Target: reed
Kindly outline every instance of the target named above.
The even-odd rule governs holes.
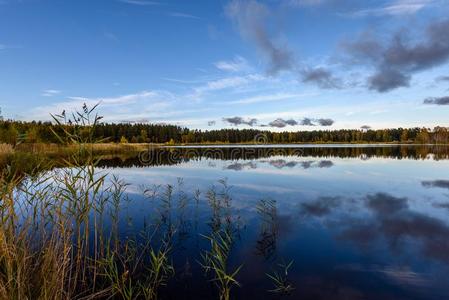
[[[284,262],[277,264],[277,270],[275,270],[271,273],[266,273],[266,275],[271,281],[274,286],[274,288],[268,291],[270,292],[282,295],[290,295],[295,288],[289,279],[289,269],[293,266],[293,261],[291,261],[287,264]]]
[[[201,265],[218,290],[217,299],[230,300],[232,288],[240,286],[237,278],[242,266],[231,268],[230,259],[231,251],[240,229],[240,218],[233,212],[229,186],[225,180],[219,182],[219,187],[213,187],[204,195],[197,189],[192,197],[186,194],[183,181],[179,179],[176,185],[155,186],[143,189],[143,195],[155,203],[157,210],[151,216],[151,223],[138,234],[121,238],[121,220],[125,220],[124,210],[130,201],[127,196],[128,184],[123,180],[98,171],[98,153],[127,150],[134,151],[144,145],[111,145],[93,139],[93,132],[101,118],[85,105],[80,112],[74,112],[70,118],[64,113],[54,117],[56,124],[62,128],[54,131],[61,145],[18,145],[16,150],[0,145],[0,152],[7,153],[6,166],[0,170],[0,299],[147,299],[152,300],[159,299],[162,291],[177,274],[172,259],[173,251],[187,236],[189,224],[186,220],[187,212],[192,202],[195,216],[199,216],[199,207],[204,198],[210,209],[210,235],[204,237],[208,242],[210,248],[201,252]],[[276,211],[274,202],[260,202],[259,213],[266,217],[267,224],[275,224]],[[288,291],[292,288],[286,278],[289,264],[284,273],[272,275],[277,291]],[[274,225],[267,226],[267,231],[274,230]],[[48,153],[58,154],[49,160]],[[43,157],[36,153],[48,152]],[[195,228],[199,225],[196,219]]]
[[[64,147],[52,146],[35,149],[39,151],[69,149],[70,156],[61,158],[64,168],[42,173],[37,176],[26,176],[34,170],[23,172],[24,168],[19,163],[36,156],[28,155],[24,152],[9,158],[8,165],[0,174],[0,222],[0,299],[86,299],[109,298],[111,294],[123,299],[135,299],[143,295],[146,299],[157,299],[159,287],[165,285],[174,272],[169,259],[170,246],[154,248],[148,239],[143,247],[129,240],[124,242],[119,239],[118,226],[113,226],[109,233],[103,223],[108,208],[112,208],[111,218],[116,225],[119,219],[119,212],[125,198],[126,184],[117,178],[108,181],[105,174],[98,174],[95,168],[98,162],[94,154],[99,151],[110,151],[112,146],[96,145],[91,133],[84,131],[83,135],[77,135],[77,126],[93,130],[101,118],[93,114],[93,110],[84,106],[82,111],[74,113],[71,121],[76,130],[58,136]],[[62,119],[67,123],[66,115],[54,116],[57,124],[62,125]],[[36,157],[37,162],[29,165],[36,169],[40,163]]]
[[[219,300],[229,300],[231,295],[231,290],[233,286],[240,286],[240,285],[236,278],[243,265],[241,265],[231,271],[228,265],[228,261],[234,238],[225,231],[221,231],[215,232],[208,236],[202,236],[210,242],[210,250],[206,250],[202,255],[202,262],[200,263],[204,270],[211,278],[210,280],[216,285],[219,291]]]

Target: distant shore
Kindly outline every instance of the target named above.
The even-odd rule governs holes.
[[[300,143],[259,143],[250,142],[246,143],[177,143],[173,144],[169,143],[100,143],[76,145],[67,145],[44,143],[27,143],[19,144],[14,146],[9,144],[0,144],[0,155],[3,155],[16,152],[41,153],[49,155],[69,154],[83,147],[90,150],[96,154],[115,154],[144,151],[150,148],[189,147],[249,147],[254,146],[273,147],[302,146],[330,146],[334,145],[338,146],[342,146],[346,145],[351,146],[361,145],[372,146],[383,146],[381,145],[394,146],[396,145],[401,146],[448,146],[449,144],[421,144],[410,142],[397,142],[379,143],[357,142],[342,143],[328,142]]]

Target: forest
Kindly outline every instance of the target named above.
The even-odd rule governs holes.
[[[108,123],[97,123],[93,129],[94,139],[112,143],[150,143],[183,144],[232,143],[271,143],[275,144],[290,143],[397,143],[443,144],[448,142],[449,133],[447,127],[422,128],[365,129],[318,130],[273,132],[264,130],[250,129],[238,129],[202,130],[190,129],[174,125],[150,124]],[[28,122],[9,120],[1,120],[0,125],[0,142],[15,145],[19,143],[60,143],[54,132],[62,132],[63,128],[50,122]],[[89,132],[89,128],[78,125],[64,125],[68,131]],[[257,136],[261,140],[254,140]]]

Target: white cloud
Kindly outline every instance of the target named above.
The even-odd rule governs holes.
[[[194,15],[189,14],[180,12],[172,12],[168,14],[168,15],[172,17],[183,18],[196,19],[200,19],[200,18]]]
[[[110,40],[115,41],[119,41],[118,37],[113,33],[109,32],[105,32],[104,35],[104,37]]]
[[[225,103],[228,104],[251,104],[265,102],[270,102],[286,100],[291,99],[299,98],[316,95],[317,94],[307,93],[303,94],[293,93],[275,93],[277,94],[265,95],[261,95],[242,99],[228,102]]]
[[[294,6],[313,6],[322,4],[327,0],[289,0],[288,3],[289,5]]]
[[[379,8],[375,8],[360,10],[350,14],[350,16],[361,17],[373,15],[371,16],[382,16],[386,15],[395,16],[406,15],[410,15],[414,14],[427,7],[434,4],[435,0],[396,0],[384,6]]]
[[[42,96],[46,97],[50,97],[60,94],[61,92],[60,90],[50,89],[46,89],[48,90],[44,90],[41,95]]]
[[[105,119],[112,120],[122,120],[124,115],[128,117],[132,114],[132,118],[143,117],[136,114],[143,113],[147,117],[149,112],[159,112],[168,108],[172,105],[173,99],[173,95],[170,93],[162,91],[143,91],[138,93],[123,95],[116,97],[112,97],[94,98],[74,96],[75,97],[69,97],[64,101],[52,103],[32,109],[30,113],[28,114],[31,119],[49,119],[50,114],[60,113],[65,110],[70,112],[80,110],[85,102],[89,108],[99,103],[101,111],[105,113]]]
[[[125,3],[127,4],[143,6],[154,5],[158,5],[161,3],[153,1],[139,0],[116,0],[119,2]]]
[[[1,50],[14,49],[20,49],[23,47],[19,45],[14,45],[0,44],[0,52]]]
[[[246,85],[250,83],[263,80],[265,77],[258,74],[251,74],[244,76],[237,76],[224,78],[207,82],[205,85],[195,88],[195,92],[199,94],[206,92],[221,90],[230,88],[234,88]]]
[[[229,61],[219,61],[215,63],[214,62],[215,67],[223,71],[232,72],[238,72],[247,71],[251,68],[250,67],[246,59],[240,56],[236,56],[233,60]]]

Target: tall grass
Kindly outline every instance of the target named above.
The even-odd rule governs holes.
[[[129,203],[127,196],[128,184],[123,180],[98,171],[97,167],[99,160],[96,155],[100,149],[105,149],[101,141],[95,141],[92,134],[101,118],[85,105],[80,112],[73,113],[70,118],[65,113],[53,117],[57,126],[61,125],[63,134],[55,134],[66,149],[70,149],[67,156],[58,156],[52,162],[26,152],[16,153],[7,160],[7,167],[0,170],[0,299],[159,299],[162,291],[177,274],[172,259],[174,250],[188,235],[189,224],[186,220],[189,205],[194,204],[195,231],[198,227],[199,208],[204,198],[210,209],[209,234],[204,236],[209,247],[202,251],[200,265],[218,290],[217,299],[230,300],[232,288],[240,286],[237,277],[243,265],[232,268],[230,261],[231,252],[240,231],[241,219],[233,212],[230,188],[225,180],[220,181],[218,187],[213,187],[203,195],[198,189],[191,198],[185,191],[184,184],[180,178],[176,185],[155,186],[142,189],[143,195],[158,207],[148,223],[138,234],[121,237],[121,225],[126,217],[124,209]],[[275,221],[276,211],[274,202],[261,202],[258,211],[265,219],[267,233],[276,231]],[[275,273],[272,277],[279,291],[289,291],[291,286],[282,274]],[[70,132],[66,131],[67,126],[72,126]],[[65,166],[58,169],[52,166]]]
[[[93,130],[101,118],[93,114],[93,110],[84,106],[82,112],[75,112],[69,121],[65,114],[53,117],[58,125],[72,124],[74,131],[70,133],[64,130],[64,135],[57,135],[61,142],[73,149],[70,159],[62,158],[65,168],[51,171],[38,177],[25,176],[16,171],[20,169],[10,165],[2,171],[0,178],[0,194],[1,198],[0,213],[0,299],[88,299],[116,297],[124,299],[134,299],[141,297],[148,299],[157,299],[159,287],[166,284],[174,273],[169,259],[170,243],[155,248],[149,239],[139,244],[132,239],[122,241],[119,237],[119,214],[127,184],[115,178],[108,182],[106,175],[97,173],[93,135]],[[108,212],[114,225],[108,231],[103,221]]]
[[[4,155],[11,154],[14,150],[12,145],[4,143],[0,143],[0,155]]]
[[[233,270],[230,270],[228,261],[231,249],[233,243],[233,239],[231,235],[225,231],[221,231],[217,232],[213,232],[210,236],[203,236],[210,242],[210,250],[206,250],[202,255],[202,265],[205,271],[211,278],[210,280],[217,286],[219,293],[219,300],[229,300],[231,295],[231,290],[233,286],[241,286],[237,280],[236,277],[243,265],[239,266]]]

